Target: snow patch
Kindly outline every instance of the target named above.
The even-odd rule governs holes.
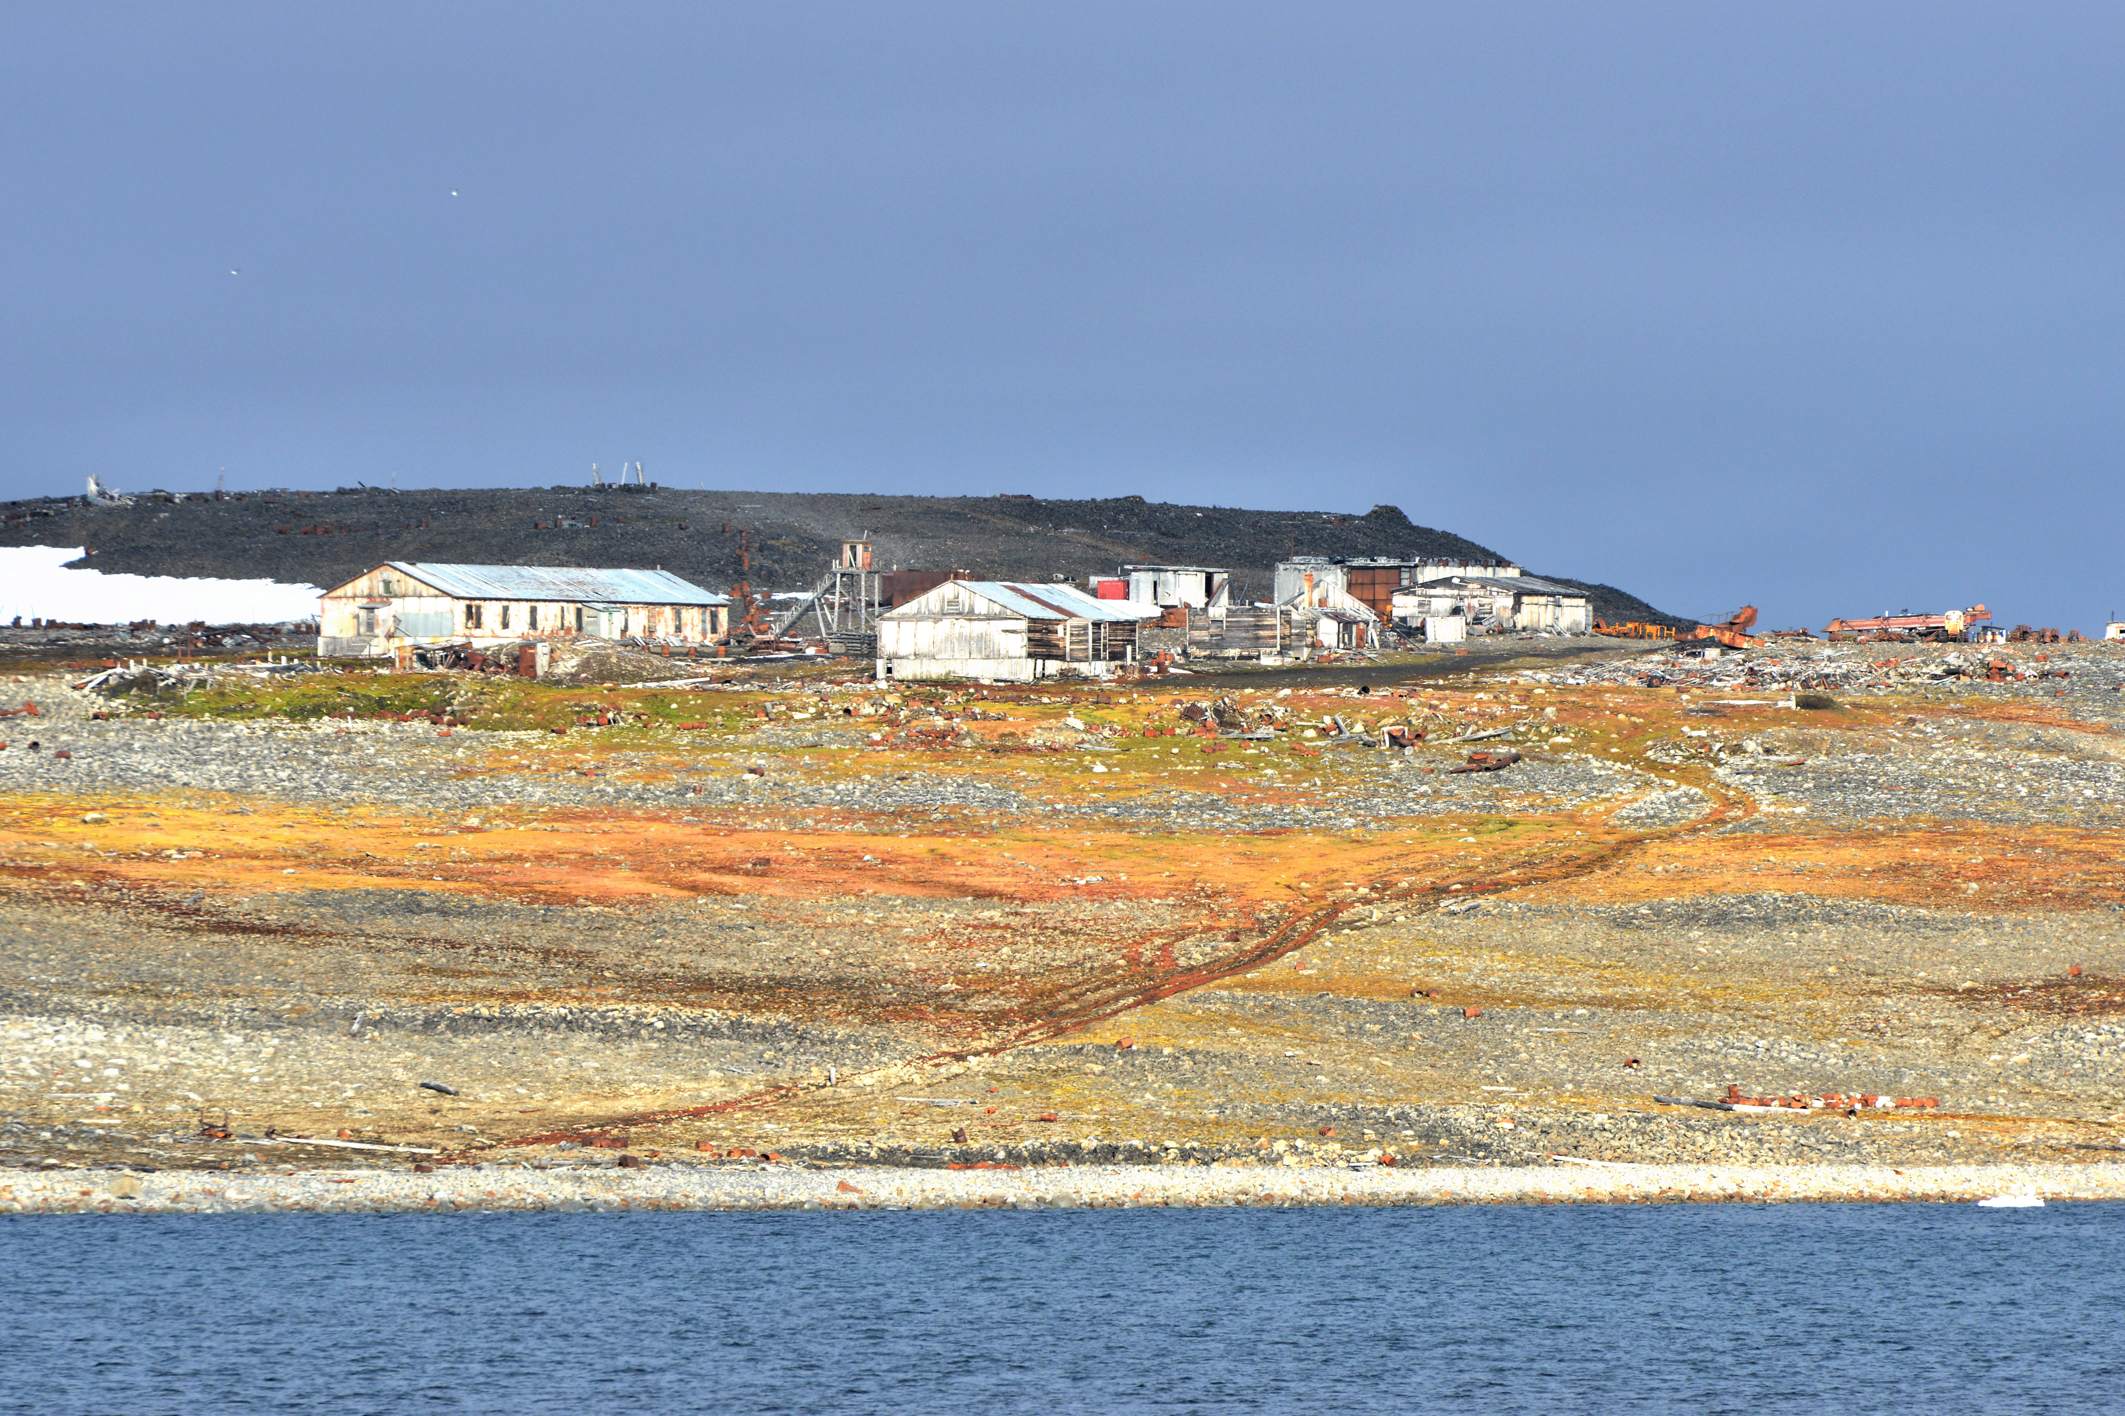
[[[226,579],[144,576],[65,568],[65,563],[83,556],[82,547],[0,547],[0,625],[18,616],[26,623],[35,618],[85,624],[118,624],[150,619],[166,625],[201,621],[211,624],[292,622],[315,618],[321,590],[310,585],[292,585],[265,579]]]

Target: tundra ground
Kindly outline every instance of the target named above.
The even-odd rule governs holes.
[[[5,685],[0,739],[0,1164],[247,1168],[519,1162],[970,1166],[1251,1160],[1289,1164],[1533,1164],[1550,1158],[1731,1164],[2115,1160],[2125,1091],[2125,650],[1767,649],[1714,662],[1582,641],[1483,657],[1106,685],[880,689],[833,669],[684,688],[537,685],[353,670],[265,684],[236,675],[178,697],[103,698],[68,687],[78,670],[26,668]],[[1740,1096],[1845,1100],[1740,1112],[1707,1107]],[[1499,771],[1459,772],[1474,751],[1514,749]],[[1389,724],[1423,736],[1408,750],[1377,745]]]

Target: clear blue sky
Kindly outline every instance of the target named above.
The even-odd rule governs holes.
[[[11,4],[0,18],[0,495],[74,492],[91,470],[123,486],[299,485],[554,482],[637,456],[667,483],[946,493],[1021,490],[1359,511],[1383,500],[1547,569],[1615,581],[1685,614],[1756,600],[1774,625],[1985,598],[2008,620],[2088,626],[2125,601],[2116,461],[2125,401],[2125,7],[2107,4],[1119,4]]]

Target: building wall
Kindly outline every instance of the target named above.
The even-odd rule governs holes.
[[[1134,602],[1165,607],[1175,606],[1204,607],[1223,602],[1229,597],[1229,576],[1219,572],[1162,568],[1138,568],[1126,571],[1127,599]]]
[[[1109,678],[1117,666],[1111,661],[1073,662],[1031,658],[983,660],[971,659],[888,658],[882,654],[877,661],[877,677],[880,682],[960,681],[977,679],[1004,682],[1031,682],[1056,677]]]
[[[1021,618],[998,615],[927,615],[901,618],[888,613],[877,621],[878,653],[880,660],[970,661],[994,662],[1030,660],[1027,647],[1027,622]]]
[[[1459,576],[1518,577],[1524,573],[1518,564],[1433,559],[1429,560],[1388,561],[1375,565],[1351,565],[1340,563],[1314,563],[1296,560],[1279,563],[1275,569],[1274,602],[1289,603],[1302,592],[1306,574],[1312,573],[1315,585],[1345,591],[1368,605],[1383,619],[1387,617],[1389,602],[1398,589]]]
[[[877,677],[882,681],[914,681],[982,679],[1012,682],[1028,682],[1054,676],[1109,677],[1118,661],[1069,659],[1037,655],[1029,645],[1029,622],[1014,616],[970,613],[959,615],[882,616],[878,621]],[[1078,641],[1091,627],[1073,621],[1048,637],[1056,643],[1068,643],[1075,654],[1082,650]],[[1134,644],[1135,625],[1109,626],[1114,635],[1128,634]]]
[[[1444,581],[1410,587],[1395,594],[1394,613],[1397,623],[1415,624],[1459,612],[1474,618],[1489,618],[1515,630],[1590,634],[1593,618],[1589,599],[1580,595],[1532,594],[1495,586],[1463,586]]]
[[[1409,583],[1417,584],[1460,576],[1503,578],[1519,577],[1524,573],[1520,566],[1510,563],[1486,563],[1467,561],[1432,560],[1415,563]]]
[[[1275,569],[1273,599],[1277,605],[1290,604],[1305,591],[1307,574],[1312,574],[1314,587],[1326,587],[1339,591],[1344,589],[1346,582],[1344,566],[1331,563],[1316,564],[1300,562],[1281,562]]]
[[[1280,656],[1289,646],[1295,633],[1291,623],[1294,613],[1289,607],[1226,606],[1205,612],[1190,612],[1188,624],[1188,653],[1195,657],[1238,657],[1268,659]]]
[[[1552,595],[1520,595],[1512,610],[1514,629],[1579,634],[1591,633],[1592,617],[1590,603],[1585,597]]]

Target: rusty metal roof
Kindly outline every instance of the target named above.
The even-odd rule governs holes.
[[[728,597],[705,590],[666,570],[588,568],[413,562],[390,562],[386,564],[450,596],[463,599],[535,600],[633,605],[726,605]]]

